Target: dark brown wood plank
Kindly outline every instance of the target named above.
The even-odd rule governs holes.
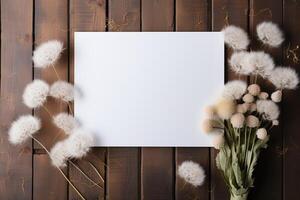
[[[61,80],[68,80],[68,40],[67,42],[68,34],[68,0],[54,0],[50,2],[42,0],[36,0],[35,3],[35,25],[34,23],[35,37],[34,46],[36,47],[40,44],[46,41],[55,39],[64,42],[64,51],[60,59],[55,65],[56,70],[58,73]],[[35,114],[40,117],[43,123],[42,129],[37,135],[38,139],[48,148],[50,148],[56,142],[63,138],[66,135],[52,124],[52,119],[49,115],[45,110],[41,108],[35,111]],[[51,84],[56,81],[59,80],[56,75],[52,67],[44,69],[34,68],[34,79],[42,79]],[[49,97],[45,105],[45,106],[51,113],[53,115],[63,111],[67,111],[67,107],[65,103],[55,100]],[[36,143],[34,143],[35,148],[42,148]]]
[[[272,129],[271,134],[270,140],[268,144],[268,148],[262,151],[254,176],[255,176],[255,187],[250,194],[249,198],[258,200],[263,199],[272,199],[276,200],[282,199],[283,189],[282,181],[283,179],[283,169],[282,167],[283,157],[281,153],[282,151],[282,139],[283,135],[281,130],[282,126],[277,126]],[[266,52],[271,54],[276,62],[276,64],[281,64],[282,60],[282,48],[269,48],[257,40],[256,27],[258,24],[264,21],[271,21],[281,26],[283,21],[282,16],[282,0],[266,0],[262,1],[258,0],[250,0],[250,11],[249,15],[250,23],[250,34],[252,41],[250,48],[254,50],[263,50]],[[274,91],[274,87],[265,80],[259,79],[259,81],[265,91]]]
[[[34,185],[33,186],[33,199],[39,200],[42,199],[55,199],[60,200],[67,199],[67,183],[63,177],[58,170],[51,165],[51,162],[48,155],[46,154],[35,154],[33,160],[34,160],[33,181]]]
[[[284,97],[282,107],[282,115],[281,120],[282,120],[283,148],[282,154],[284,155],[283,170],[284,175],[283,182],[283,199],[287,200],[292,199],[299,199],[299,186],[297,183],[300,177],[300,153],[299,149],[300,139],[299,130],[300,114],[299,116],[300,110],[299,104],[300,100],[300,93],[299,88],[295,91],[290,91],[284,92]],[[293,0],[284,0],[284,16],[283,27],[286,34],[286,41],[284,45],[283,60],[285,65],[289,65],[295,69],[299,76],[300,72],[299,64],[300,52],[300,48],[295,51],[297,58],[292,55],[290,50],[297,48],[300,44],[300,37],[299,39],[300,31],[299,21],[300,15],[300,2]]]
[[[105,31],[106,25],[106,1],[104,0],[89,1],[75,0],[70,0],[69,4],[70,8],[69,18],[70,20],[70,36],[69,34],[70,53],[69,78],[70,82],[74,82],[74,60],[73,62],[74,54],[74,31]],[[106,155],[106,148],[93,148],[92,151],[87,155],[89,156],[81,161],[76,162],[81,168],[85,172],[89,175],[93,177],[91,178],[98,183],[100,180],[90,166],[89,162],[93,164],[105,179],[105,167],[104,163]],[[91,183],[84,178],[73,166],[69,165],[69,175],[70,179],[74,181],[75,185],[83,195],[87,199],[105,199],[105,190],[100,190],[96,186],[91,187]],[[69,199],[78,199],[78,196],[70,186],[69,189]]]
[[[186,184],[181,178],[177,176],[176,181],[176,199],[181,200],[205,199],[209,199],[210,193],[209,189],[210,183],[210,168],[209,170],[210,161],[209,148],[177,148],[176,153],[176,170],[182,162],[186,160],[190,160],[195,162],[199,164],[204,168],[206,175],[206,179],[204,184],[200,187],[196,188],[189,184]],[[210,31],[210,5],[208,1],[198,0],[192,0],[188,1],[182,0],[176,0],[176,31]]]
[[[223,29],[227,25],[235,25],[240,27],[247,31],[248,29],[248,14],[249,10],[248,5],[248,0],[230,0],[232,1],[224,0],[212,0],[212,31],[219,31]],[[229,194],[227,188],[219,171],[216,166],[215,162],[215,158],[218,152],[218,151],[212,148],[211,151],[211,199],[217,200],[229,198]],[[233,52],[230,49],[226,49],[225,64],[225,81],[233,80],[238,78],[238,76],[232,72],[229,68],[228,64],[228,60]],[[248,77],[241,78],[246,81]]]
[[[108,167],[107,172],[107,187],[106,189],[107,199],[118,200],[126,199],[131,200],[140,199],[140,183],[139,179],[140,175],[140,148],[108,148],[107,163]],[[140,0],[109,0],[108,5],[109,9],[108,14],[108,31],[140,31]]]
[[[31,112],[22,102],[22,95],[24,86],[32,80],[32,64],[31,60],[32,52],[32,31],[33,9],[33,3],[31,0],[25,1],[12,0],[8,1],[1,1],[1,82],[0,115],[0,124],[1,122],[0,134],[0,199],[6,199],[10,200],[19,199],[32,199],[32,142],[30,141],[16,147],[10,145],[7,139],[7,131],[12,121],[22,114],[30,114]]]
[[[56,39],[63,42],[65,50],[59,61],[55,65],[56,71],[57,71],[61,80],[68,80],[68,40],[67,42],[68,34],[68,0],[54,0],[50,2],[41,0],[35,0],[35,18],[34,22],[35,38],[35,46],[36,46],[46,41]],[[48,154],[43,155],[34,155],[33,172],[34,172],[33,193],[34,199],[67,199],[67,183],[60,173],[51,164],[48,159]],[[55,127],[52,122],[52,117],[44,110],[35,110],[35,114],[41,118],[43,125],[41,130],[37,135],[38,138],[49,150],[53,144],[66,135]],[[50,84],[58,80],[52,67],[43,70],[39,69],[34,69],[34,79],[42,79]],[[59,112],[67,111],[65,104],[54,100],[49,97],[45,107],[54,115]],[[34,147],[37,148],[42,148],[35,142]],[[59,191],[56,192],[57,187]]]
[[[174,148],[142,148],[141,155],[141,192],[142,198],[146,200],[157,199],[174,199],[174,188],[175,180],[174,173],[175,175],[174,162]],[[160,1],[142,0],[142,31],[173,31],[174,27],[174,0],[168,0]]]

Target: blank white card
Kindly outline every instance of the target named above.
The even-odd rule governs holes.
[[[83,126],[95,134],[96,142],[95,146],[177,146],[190,147],[211,146],[210,137],[200,132],[200,122],[202,109],[207,103],[210,98],[224,83],[224,41],[222,33],[215,32],[90,32],[75,32],[75,84],[83,94],[75,97],[75,115]]]

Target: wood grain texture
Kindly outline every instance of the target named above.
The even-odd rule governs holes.
[[[262,199],[272,199],[276,200],[282,198],[283,190],[282,192],[283,186],[283,171],[282,164],[283,160],[282,149],[282,126],[276,126],[271,131],[271,135],[268,148],[261,153],[255,173],[256,180],[255,183],[255,187],[250,194],[250,198],[259,200]],[[271,21],[281,26],[283,21],[282,16],[282,0],[275,0],[277,1],[269,0],[260,1],[258,0],[250,0],[250,28],[249,32],[250,32],[251,43],[250,48],[253,50],[263,50],[273,56],[278,66],[282,63],[282,48],[270,48],[264,45],[258,41],[256,32],[256,28],[258,24],[264,21]],[[265,91],[274,91],[275,88],[267,81],[262,79],[258,79],[260,84]]]
[[[67,199],[67,182],[56,168],[52,166],[51,161],[48,155],[46,154],[35,154],[33,160],[34,161],[33,180],[34,185],[33,186],[33,199],[39,200],[42,199],[47,200],[45,199],[60,200]],[[66,174],[66,170],[64,170],[65,172]]]
[[[285,91],[282,106],[282,113],[281,117],[282,121],[283,145],[282,155],[284,156],[283,169],[283,200],[294,199],[299,199],[299,186],[297,182],[300,177],[300,153],[299,149],[300,139],[299,130],[300,114],[299,116],[300,110],[299,104],[300,100],[300,93],[299,87],[294,91]],[[294,56],[290,51],[300,46],[300,37],[299,39],[300,31],[299,21],[300,15],[300,2],[292,0],[285,0],[284,2],[283,19],[284,17],[283,26],[284,30],[286,39],[284,45],[283,57],[284,65],[290,66],[296,70],[299,75],[300,73],[299,61],[297,61],[297,57],[300,58],[300,50],[298,49],[294,52]]]
[[[25,1],[12,0],[8,1],[1,0],[1,78],[0,121],[1,125],[0,132],[0,199],[14,200],[17,199],[32,199],[32,141],[30,140],[24,144],[16,147],[11,145],[8,141],[7,132],[12,121],[17,119],[20,114],[31,114],[31,112],[22,102],[22,95],[24,86],[32,80],[32,64],[31,60],[32,50],[32,35],[33,3],[31,0]]]
[[[69,78],[70,82],[74,82],[74,31],[105,31],[106,27],[106,1],[104,0],[82,1],[84,0],[70,0],[69,4],[70,8],[69,13],[70,26],[69,24],[70,32],[69,39],[70,49],[70,53]],[[106,157],[106,148],[93,148],[88,157],[83,160],[76,163],[83,171],[88,173],[88,175],[92,177],[94,181],[99,182],[99,178],[91,168],[90,163],[95,166],[101,175],[105,177],[105,164],[104,164]],[[70,179],[74,181],[76,186],[86,199],[105,199],[105,189],[101,190],[95,186],[91,186],[91,183],[84,178],[73,166],[69,165],[69,175]],[[69,199],[78,199],[78,196],[70,186],[69,189]]]
[[[50,85],[54,82],[58,80],[68,80],[68,0],[54,0],[50,2],[43,0],[35,0],[35,9],[34,32],[35,37],[34,46],[35,48],[40,44],[47,41],[55,39],[60,41],[64,43],[64,50],[62,56],[54,66],[59,75],[59,78],[57,77],[53,68],[49,67],[44,69],[38,68],[34,68],[34,79],[43,79]],[[65,133],[54,126],[52,122],[52,117],[47,113],[45,109],[40,108],[35,110],[35,114],[41,118],[43,127],[37,135],[37,137],[48,149],[52,147],[54,143],[65,137]],[[44,106],[54,115],[60,112],[67,111],[67,105],[60,101],[54,99],[49,96],[46,103]],[[42,148],[35,142],[34,147],[37,148]]]
[[[140,199],[140,148],[108,148],[107,163],[107,187],[106,189],[107,199],[118,200],[126,199],[131,200]],[[140,0],[109,0],[108,5],[109,8],[108,13],[108,31],[140,31]]]
[[[175,174],[174,159],[174,148],[142,148],[141,153],[141,191],[142,199],[148,200],[155,199],[173,199],[174,197]],[[152,1],[146,0],[142,0],[142,31],[173,31],[174,19],[174,2],[169,0]]]
[[[35,47],[44,42],[55,39],[64,43],[64,51],[60,59],[55,65],[56,70],[58,73],[61,80],[68,80],[68,0],[54,0],[50,2],[43,0],[35,0],[35,18],[34,23],[35,43]],[[33,166],[33,175],[34,179],[33,184],[33,199],[67,199],[67,183],[57,169],[52,166],[47,157],[47,154],[43,155],[38,154],[34,155]],[[41,118],[42,122],[42,128],[36,137],[49,149],[60,139],[64,138],[65,134],[53,125],[51,116],[43,109],[35,110],[35,114]],[[44,69],[34,68],[34,79],[42,79],[50,84],[58,80],[58,79],[52,67]],[[67,106],[63,103],[50,98],[49,97],[45,106],[51,113],[53,115],[60,112],[67,111]],[[36,143],[33,145],[36,149],[41,147]]]
[[[249,13],[248,0],[230,0],[232,1],[224,0],[212,0],[212,31],[218,31],[222,30],[225,26],[230,25],[235,25],[240,27],[247,31],[248,29],[248,20],[249,22],[248,13]],[[213,149],[211,151],[211,199],[217,200],[225,198],[229,198],[229,194],[220,172],[216,167],[215,158],[218,152],[217,150]],[[225,57],[225,64],[224,62],[225,70],[225,82],[239,78],[236,74],[231,71],[228,62],[228,60],[233,53],[231,49],[226,48]],[[241,77],[242,80],[247,81],[247,77]]]
[[[210,31],[210,5],[208,1],[198,0],[184,1],[186,0],[176,0],[176,31]],[[191,160],[201,165],[205,171],[208,177],[210,177],[210,171],[209,167],[210,163],[210,152],[209,148],[176,148],[176,170],[183,161],[187,160]],[[176,181],[176,199],[181,200],[205,199],[209,199],[210,195],[210,178],[206,178],[205,184],[198,188],[195,188],[189,184],[186,184],[177,174]]]

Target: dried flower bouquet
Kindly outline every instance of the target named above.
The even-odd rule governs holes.
[[[213,144],[215,148],[219,150],[216,159],[217,168],[220,170],[231,196],[230,200],[246,200],[251,187],[254,187],[254,180],[253,173],[260,153],[262,149],[267,147],[270,129],[279,124],[278,120],[280,111],[277,103],[281,102],[284,89],[296,89],[299,82],[298,75],[294,69],[287,67],[275,67],[274,61],[270,55],[262,51],[246,51],[250,41],[246,32],[240,28],[235,26],[228,26],[223,29],[225,43],[235,51],[229,60],[230,68],[240,76],[246,76],[250,77],[250,85],[243,81],[239,80],[234,80],[227,83],[224,87],[220,98],[212,105],[205,108],[205,113],[206,117],[202,123],[203,132],[210,133],[213,137]],[[259,40],[265,45],[272,47],[278,47],[284,40],[282,32],[275,23],[268,22],[263,22],[257,26],[257,35]],[[259,77],[268,81],[274,85],[276,89],[271,95],[262,90],[258,82]]]

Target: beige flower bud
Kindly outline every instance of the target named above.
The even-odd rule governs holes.
[[[267,136],[267,132],[265,128],[261,128],[257,130],[256,134],[258,139],[263,140],[265,140]]]
[[[258,99],[265,100],[269,97],[269,94],[265,92],[261,92],[258,97],[260,98]]]
[[[277,102],[275,103],[281,102],[282,98],[282,92],[279,90],[276,91],[271,94],[271,98],[273,102]]]
[[[215,110],[214,106],[206,106],[206,108],[205,106],[203,110],[205,114],[205,115],[210,118],[212,118],[215,114]]]
[[[243,101],[247,103],[252,103],[254,101],[254,97],[250,94],[249,93],[243,96]]]
[[[218,134],[213,137],[213,139],[212,144],[215,149],[219,149],[223,146],[225,141],[223,132],[222,134]]]
[[[249,111],[252,112],[256,111],[257,107],[258,106],[254,103],[252,103],[249,108]]]
[[[248,90],[249,94],[251,94],[253,96],[258,96],[259,95],[261,90],[259,85],[257,84],[250,84],[252,85],[248,86]]]
[[[234,128],[242,128],[244,124],[245,119],[244,115],[240,113],[237,113],[233,115],[230,120],[231,123]]]
[[[277,120],[273,120],[272,123],[273,126],[278,126],[279,125],[279,121]]]
[[[259,123],[259,122],[258,118],[252,115],[249,115],[246,120],[246,123],[248,127],[253,128],[258,127]]]
[[[236,108],[235,103],[233,100],[224,99],[220,99],[217,103],[216,106],[215,105],[217,115],[222,119],[229,119],[235,111]]]

